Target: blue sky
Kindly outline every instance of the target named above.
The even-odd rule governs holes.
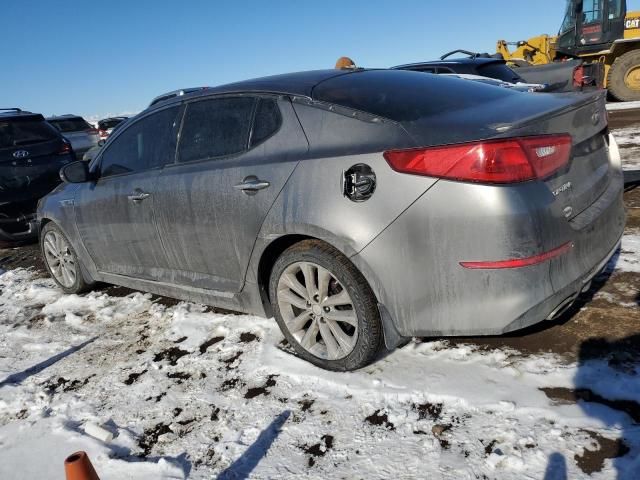
[[[98,1],[2,0],[0,7],[3,40],[0,44],[0,107],[17,106],[46,114],[74,113],[90,116],[142,110],[154,96],[166,91],[189,86],[215,85],[248,78],[291,71],[332,67],[339,56],[348,54],[359,66],[380,67],[436,58],[447,51],[459,48],[493,52],[496,39],[520,40],[542,33],[556,33],[562,20],[564,5],[562,0],[535,0],[535,8],[524,8],[531,2],[495,0],[430,1],[426,0],[298,1],[273,0],[265,1],[174,1],[120,0]]]

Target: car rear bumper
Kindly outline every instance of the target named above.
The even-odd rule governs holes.
[[[591,206],[569,223],[549,190],[535,182],[506,187],[492,187],[440,181],[408,209],[352,260],[368,280],[380,303],[385,306],[399,334],[403,336],[458,335],[493,335],[520,329],[555,316],[573,301],[615,253],[624,229],[623,183],[621,175],[614,167],[607,191]],[[460,262],[534,257],[568,243],[573,248],[554,259],[519,268],[495,269],[469,269],[462,266]]]

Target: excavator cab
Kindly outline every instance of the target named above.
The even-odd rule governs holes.
[[[614,41],[624,37],[626,9],[626,0],[568,0],[564,20],[561,26],[556,45],[557,55],[576,56],[608,49]]]

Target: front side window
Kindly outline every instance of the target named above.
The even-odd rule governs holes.
[[[575,0],[567,0],[567,4],[565,16],[559,32],[560,35],[567,32],[575,29],[576,23],[576,17]]]
[[[180,137],[180,142],[178,156],[179,162],[183,162],[228,156],[246,151],[248,145],[251,122],[256,99],[252,97],[223,97],[193,102],[187,105]]]
[[[144,171],[161,166],[174,161],[175,145],[175,134],[177,127],[177,117],[179,106],[169,108],[148,116],[132,124],[116,138],[109,145],[101,157],[101,177]]]

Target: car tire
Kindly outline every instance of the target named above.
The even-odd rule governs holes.
[[[43,227],[40,237],[40,247],[43,260],[50,275],[62,290],[68,294],[77,294],[87,290],[92,284],[87,282],[84,278],[79,258],[76,253],[67,237],[61,229],[54,222],[49,222]]]
[[[640,89],[631,88],[626,81],[629,72],[635,70],[634,76],[636,79],[640,72],[640,50],[632,50],[618,57],[613,63],[608,72],[607,85],[609,92],[614,98],[620,101],[635,101],[640,100]]]
[[[350,371],[364,367],[373,361],[383,346],[383,332],[376,298],[364,277],[350,261],[335,248],[316,240],[306,240],[289,247],[276,261],[271,272],[269,286],[271,304],[278,324],[286,339],[300,357],[321,368],[334,371]]]

